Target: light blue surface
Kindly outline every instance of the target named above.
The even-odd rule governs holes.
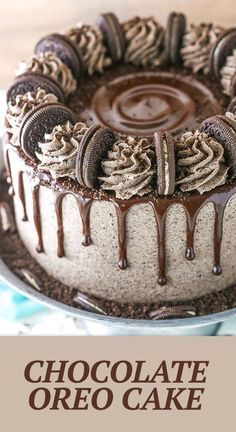
[[[31,300],[17,292],[7,287],[0,282],[0,317],[9,320],[19,320],[33,315],[47,309],[47,308],[39,303]]]

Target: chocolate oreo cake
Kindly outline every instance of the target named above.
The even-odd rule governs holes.
[[[179,13],[171,13],[165,29],[153,18],[133,18],[122,24],[112,12],[100,16],[95,25],[80,24],[63,33],[47,35],[37,43],[33,56],[19,65],[16,78],[7,92],[6,132],[4,139],[5,166],[10,195],[13,197],[14,213],[18,234],[26,249],[43,271],[63,288],[80,293],[80,305],[86,307],[91,296],[115,304],[165,304],[188,303],[198,298],[219,292],[236,284],[235,252],[236,246],[236,29],[225,29],[212,24],[188,25],[185,16]],[[191,309],[172,309],[172,316],[191,316]]]

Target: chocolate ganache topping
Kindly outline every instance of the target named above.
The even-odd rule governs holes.
[[[225,94],[230,95],[231,86],[232,80],[236,73],[236,49],[232,51],[232,55],[228,56],[226,60],[226,64],[224,66],[221,70],[221,83]]]
[[[177,152],[177,170],[178,178],[176,184],[180,185],[180,189],[184,192],[195,190],[198,190],[201,194],[211,190],[218,186],[222,185],[226,182],[227,173],[229,169],[224,163],[224,149],[222,145],[206,134],[197,131],[194,133],[188,132],[183,135],[179,143],[176,144]]]
[[[102,162],[102,167],[105,177],[100,177],[101,187],[104,190],[108,190],[115,191],[116,197],[122,199],[127,199],[135,195],[142,196],[152,191],[151,182],[155,174],[154,163],[154,149],[147,139],[143,138],[138,141],[131,137],[127,137],[127,140],[120,140],[114,143],[112,150],[108,152],[107,159]]]
[[[40,161],[38,168],[41,171],[48,171],[54,179],[67,176],[71,178],[75,179],[75,171],[76,155],[82,138],[87,129],[86,124],[79,122],[72,126],[69,121],[65,124],[56,126],[50,134],[45,134],[44,142],[39,144],[42,153],[37,153],[37,156]]]
[[[160,54],[162,50],[163,46],[164,34],[164,30],[160,24],[152,17],[148,18],[142,18],[136,17],[123,24],[123,30],[127,45],[125,56],[125,63],[131,63],[137,65],[147,66],[148,65],[157,66],[159,63]]]
[[[83,60],[86,69],[89,75],[91,75],[97,71],[100,73],[102,73],[106,67],[111,66],[112,62],[111,58],[108,56],[106,47],[105,46],[102,33],[98,27],[93,25],[84,25],[80,22],[77,27],[70,28],[65,34],[79,47]]]
[[[191,24],[190,29],[185,33],[183,41],[183,46],[181,50],[181,54],[183,61],[184,66],[192,69],[195,74],[202,70],[205,75],[209,72],[209,54],[212,46],[216,41],[219,35],[223,32],[223,28],[210,24],[203,23],[198,25]]]
[[[19,130],[21,123],[26,114],[34,107],[42,103],[51,102],[49,103],[57,102],[57,97],[52,94],[46,94],[45,90],[39,88],[36,92],[28,92],[22,95],[17,95],[14,102],[8,102],[6,117],[6,130],[10,135],[10,143],[15,146],[19,146],[19,139],[18,141]]]
[[[45,52],[47,53],[34,54],[29,60],[20,62],[16,74],[18,76],[28,72],[40,73],[48,76],[52,78],[59,83],[64,91],[65,95],[67,96],[75,91],[77,86],[76,81],[71,71],[67,65],[61,61],[59,57],[54,54],[50,52]]]

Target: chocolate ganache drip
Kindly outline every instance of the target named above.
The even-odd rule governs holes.
[[[167,282],[166,270],[165,224],[166,218],[169,208],[175,204],[179,204],[183,206],[186,213],[187,223],[186,254],[186,259],[191,260],[195,258],[194,246],[194,235],[198,213],[207,203],[213,203],[215,211],[215,222],[213,242],[214,250],[213,274],[220,275],[222,271],[220,263],[222,237],[223,235],[223,226],[224,212],[228,202],[236,193],[236,186],[226,185],[217,190],[212,190],[203,194],[195,193],[184,198],[178,195],[174,197],[156,198],[151,195],[139,197],[133,197],[128,200],[122,200],[113,196],[103,196],[99,197],[91,192],[73,192],[64,188],[61,183],[59,190],[53,191],[55,206],[55,211],[57,216],[58,250],[58,256],[62,256],[66,255],[63,244],[63,221],[62,202],[64,197],[69,194],[73,195],[77,201],[83,228],[82,244],[86,246],[90,245],[92,241],[90,233],[90,210],[94,201],[98,199],[107,200],[113,203],[116,209],[117,216],[118,230],[119,257],[118,261],[120,269],[125,269],[128,265],[128,260],[126,246],[126,217],[129,211],[134,205],[143,204],[149,204],[153,209],[155,216],[157,229],[158,271],[158,284],[163,285]],[[37,252],[43,252],[43,241],[40,212],[40,200],[39,189],[42,183],[45,186],[44,180],[39,178],[37,184],[33,183],[32,188],[34,216],[35,229],[38,236]],[[5,159],[7,162],[7,175],[9,179],[8,183],[11,184],[11,169],[8,155],[9,151],[14,151],[12,147],[5,146]],[[25,166],[24,173],[32,178],[35,176],[33,167]],[[14,193],[18,194],[17,189]]]

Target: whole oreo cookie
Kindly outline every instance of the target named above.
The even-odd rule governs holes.
[[[98,21],[97,19],[97,24],[103,34],[105,42],[108,48],[108,50],[114,64],[115,63],[120,61],[124,58],[125,50],[126,46],[125,39],[122,28],[115,14],[111,13],[107,13],[99,16]]]
[[[70,68],[74,76],[78,80],[83,74],[84,67],[82,57],[78,47],[67,37],[63,35],[55,33],[56,34],[51,34],[42,38],[37,44],[35,48],[35,54],[44,53],[48,51],[52,52],[59,57],[62,61],[64,63]]]
[[[157,189],[159,195],[172,195],[175,190],[175,170],[176,172],[175,163],[175,157],[174,144],[172,136],[169,132],[159,131],[154,134],[154,145],[156,154],[157,168]]]
[[[236,28],[231,28],[222,33],[217,40],[213,46],[211,50],[209,58],[210,64],[210,69],[213,74],[220,80],[220,72],[223,66],[225,65],[227,57],[232,54],[233,51],[236,47]]]
[[[51,78],[45,75],[42,75],[38,73],[33,73],[29,72],[19,76],[14,80],[12,84],[9,88],[7,92],[7,102],[14,102],[17,95],[22,95],[29,92],[37,91],[38,87],[46,91],[46,93],[51,93],[57,96],[59,102],[64,103],[65,99],[64,93],[62,89],[58,83]]]
[[[76,167],[76,174],[78,181],[82,186],[87,187],[92,189],[98,187],[98,177],[102,159],[106,156],[108,149],[112,146],[115,141],[115,136],[112,130],[108,128],[102,127],[98,125],[95,125],[90,127],[84,135],[81,141],[79,149],[77,154]]]
[[[223,115],[216,115],[205,120],[200,127],[200,131],[208,134],[217,141],[221,143],[225,150],[225,156],[226,162],[231,168],[230,173],[232,178],[236,178],[236,127],[234,123],[230,118]]]
[[[233,113],[235,116],[236,114],[236,95],[231,101],[227,109],[227,111]]]
[[[186,19],[184,14],[180,13],[172,12],[169,16],[165,36],[165,45],[166,59],[168,63],[175,64],[179,63],[181,58],[180,53],[181,48],[186,27]]]
[[[45,133],[49,133],[56,125],[60,125],[64,124],[69,120],[73,125],[74,121],[74,117],[72,112],[65,106],[59,103],[45,103],[37,106],[28,112],[28,113],[24,118],[21,124],[19,134],[19,139],[20,145],[24,152],[29,158],[33,160],[37,160],[35,153],[36,152],[40,153],[40,149],[38,143],[43,141]]]

